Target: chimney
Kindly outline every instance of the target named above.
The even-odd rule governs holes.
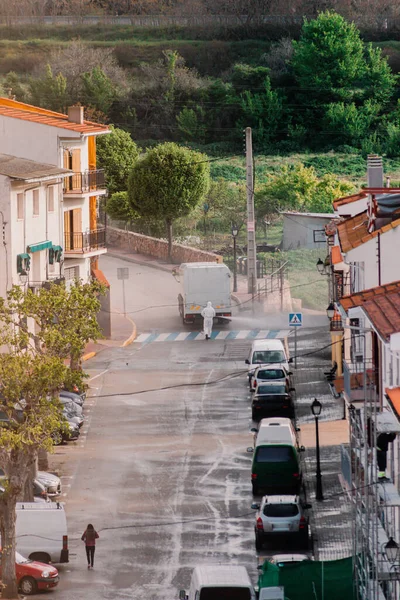
[[[84,120],[84,107],[79,105],[74,105],[76,106],[72,106],[68,107],[68,121],[73,123],[82,124],[83,124]]]
[[[376,155],[369,155],[367,159],[367,182],[369,188],[383,188],[383,165],[382,158]]]

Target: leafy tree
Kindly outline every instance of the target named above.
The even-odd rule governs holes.
[[[129,174],[139,156],[139,149],[128,133],[121,129],[117,128],[111,126],[111,134],[98,137],[96,146],[97,154],[98,167],[104,169],[106,177],[108,190],[112,195],[113,193],[127,190],[128,180]]]
[[[245,90],[257,91],[257,89],[264,87],[265,80],[269,77],[270,70],[266,67],[260,66],[256,67],[241,63],[238,63],[234,65],[232,74],[230,79],[234,90],[239,96]]]
[[[96,66],[89,72],[82,74],[82,85],[81,100],[83,104],[94,107],[106,115],[109,111],[114,101],[117,97],[116,89],[114,85],[101,68],[100,66]]]
[[[126,221],[130,221],[137,216],[137,212],[134,211],[128,199],[128,194],[125,190],[120,192],[116,192],[107,200],[106,209],[107,214],[112,218],[118,220]]]
[[[382,48],[373,48],[372,44],[368,44],[365,49],[365,68],[362,79],[362,85],[364,89],[364,97],[373,99],[374,101],[384,105],[390,100],[393,95],[396,84],[399,78],[393,74],[386,58],[382,56]]]
[[[176,116],[179,130],[185,140],[196,140],[197,142],[204,143],[206,126],[202,124],[204,117],[204,112],[201,107],[196,107],[196,110],[186,107]]]
[[[270,78],[267,78],[264,83],[264,91],[260,93],[253,93],[249,91],[245,91],[241,96],[240,103],[242,115],[237,124],[239,129],[243,130],[245,126],[254,128],[254,137],[255,141],[268,142],[276,135],[282,120],[283,112],[282,102],[277,92],[272,90]]]
[[[65,112],[68,103],[67,86],[67,82],[64,76],[60,72],[55,76],[49,63],[46,67],[46,72],[41,78],[35,79],[31,79],[29,85],[30,102],[34,105],[47,108],[54,111]]]
[[[342,143],[346,143],[354,145],[359,145],[362,140],[369,132],[372,126],[376,120],[381,106],[375,104],[373,101],[367,100],[362,106],[357,107],[355,103],[346,104],[342,102],[329,104],[326,111],[326,118],[327,126],[340,141]]]
[[[168,254],[170,261],[172,254],[172,229],[173,221],[180,217],[188,215],[191,211],[204,197],[209,189],[210,175],[209,164],[206,155],[191,150],[173,143],[165,143],[148,150],[144,158],[135,164],[129,177],[128,188],[128,196],[131,207],[142,216],[163,219],[166,223],[168,242]]]
[[[14,71],[10,71],[6,76],[3,83],[3,87],[7,95],[9,94],[14,97],[19,101],[25,101],[26,99],[27,92],[26,88],[22,85],[21,80],[18,74]]]

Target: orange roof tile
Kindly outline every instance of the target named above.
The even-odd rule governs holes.
[[[400,290],[397,291],[380,295],[381,296],[375,296],[365,302],[362,306],[364,311],[367,315],[374,328],[384,340],[388,340],[391,334],[400,332]]]
[[[331,263],[334,264],[339,264],[337,263],[343,262],[343,257],[341,253],[340,248],[337,244],[336,246],[333,246],[331,250]]]
[[[400,387],[395,387],[397,388],[387,388],[386,387],[385,392],[389,398],[389,401],[392,406],[398,415],[400,415]]]
[[[400,218],[395,220],[379,229],[378,229],[371,233],[369,233],[367,228],[368,222],[367,212],[365,211],[357,215],[346,219],[337,225],[337,231],[339,238],[342,252],[346,253],[350,250],[359,246],[375,237],[380,233],[384,233],[400,225]]]
[[[372,298],[393,292],[400,291],[400,281],[390,282],[392,283],[367,289],[360,292],[349,295],[344,296],[340,299],[340,303],[346,312],[351,308],[362,306],[366,302]]]
[[[0,115],[13,118],[39,123],[85,134],[91,134],[109,131],[108,126],[90,121],[85,121],[81,124],[68,121],[68,116],[64,114],[55,112],[5,98],[0,98]]]
[[[359,192],[359,193],[344,197],[338,199],[333,202],[333,206],[335,210],[336,209],[341,206],[355,202],[362,199],[366,199],[368,196],[368,194],[364,192]]]

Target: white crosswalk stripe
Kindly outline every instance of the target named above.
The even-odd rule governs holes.
[[[256,329],[254,330],[246,330],[234,331],[230,330],[218,331],[213,331],[210,341],[235,340],[247,340],[251,341],[257,339],[272,339],[276,338],[281,339],[288,336],[290,330],[262,330]],[[202,332],[193,331],[189,332],[159,333],[155,331],[150,333],[142,333],[135,339],[134,343],[148,344],[154,342],[168,342],[195,341],[204,340],[204,336]]]

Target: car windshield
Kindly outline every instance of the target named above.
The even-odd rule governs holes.
[[[281,369],[260,369],[257,374],[257,379],[262,380],[267,380],[284,379],[285,377],[285,372]]]
[[[291,461],[293,457],[292,448],[288,446],[261,446],[257,448],[256,459],[257,463],[282,463]]]
[[[20,554],[17,551],[15,554],[16,562],[16,564],[24,564],[32,562],[31,560],[24,557]]]
[[[200,592],[200,600],[251,600],[251,594],[249,588],[229,587],[203,587]]]
[[[283,351],[277,351],[266,350],[262,351],[255,351],[253,355],[252,364],[264,364],[281,363],[286,361],[286,359]]]
[[[257,394],[260,395],[283,395],[287,392],[286,391],[285,385],[259,385],[257,389]]]
[[[299,510],[297,504],[267,504],[264,508],[264,515],[268,517],[293,517],[299,515]]]

